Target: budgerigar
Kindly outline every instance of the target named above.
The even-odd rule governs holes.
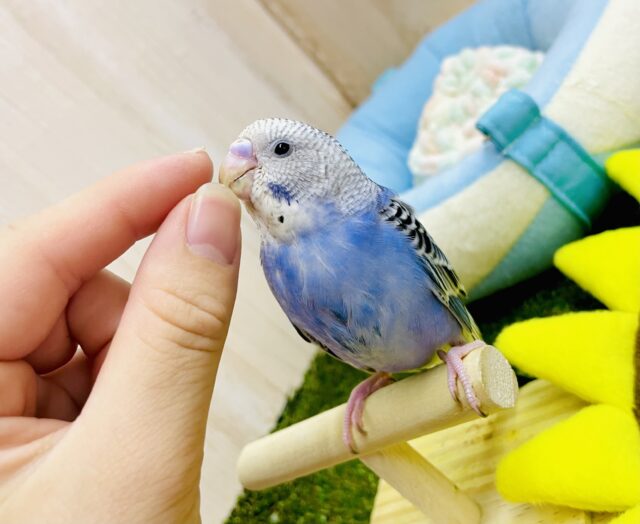
[[[261,232],[261,260],[267,280],[276,298],[300,335],[342,361],[374,374],[352,390],[347,406],[343,437],[347,445],[355,452],[352,426],[364,432],[362,424],[364,401],[371,394],[391,381],[391,373],[418,369],[431,361],[436,353],[447,363],[450,393],[456,398],[456,378],[461,382],[470,406],[481,414],[479,403],[460,359],[478,345],[479,330],[462,301],[465,293],[451,265],[406,204],[399,200],[391,190],[380,186],[367,177],[335,138],[302,122],[275,118],[255,121],[231,145],[220,169],[220,179],[242,199]],[[446,354],[442,348],[453,347]]]

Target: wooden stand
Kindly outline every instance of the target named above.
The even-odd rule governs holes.
[[[480,508],[474,501],[409,445],[408,440],[471,420],[477,416],[465,402],[459,404],[452,399],[447,387],[447,372],[445,366],[439,366],[381,389],[367,399],[364,417],[366,436],[355,431],[354,435],[360,454],[354,456],[342,441],[341,432],[346,405],[342,405],[251,443],[243,449],[238,462],[238,474],[243,485],[249,489],[260,490],[356,458],[360,459],[423,512],[434,523],[450,523],[471,524],[480,522]],[[517,394],[517,383],[512,369],[499,351],[489,345],[475,350],[463,360],[485,413],[490,414],[515,405]],[[466,398],[460,388],[459,398]]]
[[[585,401],[543,380],[536,380],[527,384],[520,389],[515,409],[503,411],[482,419],[481,418],[412,440],[409,444],[420,455],[429,457],[430,462],[465,493],[478,503],[482,510],[481,524],[606,524],[616,515],[589,512],[562,506],[506,501],[497,492],[495,484],[495,473],[497,465],[504,455],[543,431],[574,415],[585,406]],[[391,484],[382,479],[379,484],[371,517],[371,524],[433,524],[439,520],[426,517],[424,512],[403,493],[398,492]]]
[[[371,455],[360,457],[363,462],[417,508],[427,516],[435,523],[463,524],[480,522],[481,512],[479,505],[471,498],[465,494],[439,470],[407,443],[398,443]]]

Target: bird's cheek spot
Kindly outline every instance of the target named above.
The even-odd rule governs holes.
[[[273,196],[278,202],[286,202],[290,206],[293,199],[291,194],[285,186],[271,182],[267,185]]]

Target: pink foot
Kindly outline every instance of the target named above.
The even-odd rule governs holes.
[[[356,454],[358,452],[354,442],[352,430],[354,425],[362,434],[366,434],[362,421],[363,417],[365,401],[371,394],[392,382],[393,380],[389,374],[385,372],[377,372],[356,386],[352,391],[349,398],[345,414],[343,430],[343,440],[352,453]]]
[[[453,398],[458,402],[457,387],[456,380],[460,380],[467,400],[471,408],[482,417],[487,416],[480,410],[480,403],[473,389],[470,379],[462,362],[462,358],[474,350],[486,345],[483,341],[478,340],[459,346],[452,347],[448,352],[438,351],[438,356],[447,364],[448,378],[448,387]]]

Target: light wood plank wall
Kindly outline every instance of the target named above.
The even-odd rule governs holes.
[[[368,96],[372,83],[386,68],[401,63],[411,52],[421,37],[472,3],[470,0],[327,0],[319,2],[314,0],[260,0],[289,33],[292,37],[322,69],[340,90],[349,103],[356,105]]]
[[[55,202],[123,166],[141,159],[204,145],[218,163],[228,144],[246,124],[259,117],[280,116],[301,119],[334,132],[358,102],[364,99],[374,78],[386,68],[401,62],[421,35],[466,5],[471,0],[327,0],[319,3],[311,0],[139,0],[135,2],[107,2],[99,0],[31,0],[7,0],[0,5],[0,223],[4,224]],[[209,423],[202,486],[203,521],[220,523],[232,508],[240,489],[235,472],[235,461],[243,444],[267,432],[274,424],[288,397],[298,387],[314,351],[297,337],[270,294],[258,265],[258,233],[245,215],[243,219],[243,259],[236,312],[220,370]],[[137,244],[110,267],[120,275],[131,280],[148,241]]]

